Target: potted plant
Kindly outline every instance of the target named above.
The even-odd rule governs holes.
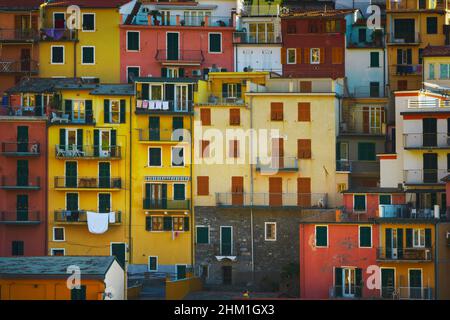
[[[150,12],[150,16],[152,16],[153,20],[153,25],[159,26],[160,24],[160,20],[159,22],[158,17],[162,16],[161,15],[161,12],[157,10],[153,10]]]

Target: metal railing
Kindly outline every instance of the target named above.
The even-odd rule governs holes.
[[[146,113],[144,114],[159,113],[171,112],[178,113],[187,113],[192,112],[193,101],[189,100],[178,101],[176,100],[143,100],[142,97],[139,97],[136,102],[136,113]]]
[[[408,184],[425,184],[430,183],[434,184],[439,183],[444,183],[440,180],[445,177],[448,173],[447,169],[409,169],[404,171],[404,182]]]
[[[354,160],[350,160],[351,164],[351,172],[355,174],[367,174],[365,173],[379,174],[380,166],[380,165],[379,161],[370,161]]]
[[[434,209],[428,208],[412,208],[411,206],[404,204],[398,204],[394,205],[393,204],[389,205],[378,205],[378,215],[380,218],[407,219],[435,219]]]
[[[421,64],[395,64],[397,65],[392,65],[388,68],[390,68],[390,74],[399,75],[397,76],[416,75],[422,75],[422,69],[423,69]]]
[[[212,16],[208,15],[202,16],[195,16],[173,15],[168,16],[164,15],[156,17],[149,15],[138,14],[132,23],[138,25],[161,26],[174,26],[201,27],[229,27],[233,26],[233,21],[232,17],[218,16]]]
[[[336,160],[336,171],[341,172],[351,172],[351,161],[347,160]]]
[[[1,181],[0,188],[5,189],[40,189],[40,177],[38,176],[34,176],[34,177],[26,175],[21,175],[23,176],[18,175],[20,176],[3,176],[1,177]]]
[[[405,44],[420,44],[421,40],[420,33],[416,32],[410,32],[409,34],[405,34],[401,35],[397,34],[397,35],[393,32],[392,32],[388,34],[387,41],[388,44],[400,45]]]
[[[76,145],[72,146],[66,145],[55,145],[55,157],[60,159],[75,158],[83,159],[84,158],[91,158],[114,159],[121,159],[121,146],[111,146],[107,147],[96,145],[82,145],[84,146]]]
[[[359,29],[352,27],[351,32],[347,36],[347,48],[380,48],[384,47],[384,34],[382,29],[378,29],[374,31],[371,31],[365,41],[359,41]]]
[[[259,33],[255,32],[244,32],[233,32],[233,43],[238,44],[238,43],[247,44],[277,44],[282,42],[281,33],[277,32],[267,32],[263,33],[263,32]]]
[[[87,213],[88,211],[93,212],[98,212],[95,210],[55,210],[54,213],[54,221],[56,222],[79,223],[87,223]],[[116,223],[122,223],[121,218],[122,216],[121,211],[113,211],[109,212],[110,215],[114,214],[114,220],[113,224]],[[111,215],[109,220],[110,222],[111,220]]]
[[[433,261],[433,247],[427,248],[423,247],[419,248],[415,247],[416,248],[395,248],[377,247],[377,260],[386,260],[409,261]]]
[[[64,29],[60,28],[42,28],[40,34],[40,40],[43,41],[77,41],[78,39],[78,34],[77,30]]]
[[[45,116],[45,108],[47,107],[31,106],[5,106],[2,111],[2,108],[0,108],[1,112],[2,115],[18,117],[41,117]]]
[[[270,157],[265,159],[257,158],[256,169],[257,171],[261,171],[261,173],[267,172],[286,171],[299,171],[298,159],[295,157]]]
[[[249,206],[260,207],[285,207],[308,208],[327,208],[327,193],[249,193],[244,192],[240,193],[223,192],[225,193],[216,193],[216,205],[220,207],[245,207]]]
[[[92,112],[88,112],[86,110],[83,116],[79,116],[75,113],[68,113],[60,111],[61,112],[59,112],[51,111],[50,123],[64,123],[85,124],[95,124],[96,122]]]
[[[143,201],[143,209],[154,210],[164,209],[173,210],[186,210],[190,209],[190,200],[188,199],[181,200],[165,199],[158,199],[144,198]]]
[[[242,106],[246,105],[245,99],[244,98],[242,92],[238,92],[231,94],[232,93],[225,94],[221,92],[210,92],[207,101],[199,102],[196,104],[201,106],[212,105],[229,105]]]
[[[202,63],[204,60],[203,50],[180,50],[173,52],[169,52],[168,50],[158,49],[156,54],[155,59],[160,62],[174,61],[181,62],[185,62]]]
[[[20,209],[13,211],[1,211],[0,214],[0,223],[18,224],[25,223],[39,223],[40,221],[40,212],[38,211],[26,210],[18,210]]]
[[[40,143],[38,142],[2,142],[1,145],[0,153],[7,156],[36,156],[40,155]]]
[[[68,176],[66,177],[62,176],[54,177],[54,188],[71,188],[102,189],[122,189],[122,181],[120,177],[72,177]]]
[[[364,287],[365,286],[350,284],[352,285],[344,286],[332,286],[330,289],[329,294],[330,298],[343,298],[343,299],[347,298],[349,299],[354,298],[358,299],[363,298],[362,292]]]
[[[403,135],[404,148],[450,148],[450,136],[446,133],[407,133]]]
[[[356,86],[352,88],[354,89],[349,91],[349,95],[352,97],[366,97],[377,98],[386,97],[385,91],[382,85],[377,87],[376,86],[370,87],[372,86]]]
[[[186,129],[179,129],[175,130],[171,129],[153,129],[150,128],[146,129],[138,129],[139,135],[139,141],[150,141],[173,142],[177,142],[189,140],[188,139],[190,135],[190,130]]]
[[[5,73],[5,74],[12,73],[38,73],[39,68],[38,67],[39,65],[37,61],[28,59],[16,60],[2,60],[4,59],[0,60],[0,74]]]
[[[244,5],[241,10],[240,15],[248,17],[253,16],[257,17],[258,16],[278,16],[280,12],[280,6],[277,4],[272,4],[268,5],[264,4],[260,4],[256,5],[257,4],[253,5]]]
[[[428,98],[414,99],[408,99],[408,108],[411,109],[425,109],[442,108],[446,108],[450,107],[450,100],[441,100],[436,98],[432,98],[426,97]]]
[[[38,41],[39,39],[39,34],[38,30],[34,29],[0,29],[0,41]]]

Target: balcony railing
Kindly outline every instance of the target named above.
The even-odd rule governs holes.
[[[0,29],[0,41],[7,42],[31,42],[38,41],[39,39],[39,34],[38,30],[32,29]]]
[[[330,298],[335,299],[358,299],[365,298],[367,297],[363,297],[362,293],[364,288],[364,286],[351,284],[352,285],[342,286],[334,286],[330,288],[329,294]]]
[[[180,63],[190,63],[201,64],[204,60],[204,56],[202,50],[179,50],[174,52],[166,50],[158,49],[155,58],[158,61],[162,63],[171,63],[175,62]]]
[[[132,24],[137,25],[145,25],[159,27],[157,26],[165,27],[163,26],[192,27],[233,27],[233,21],[232,17],[218,16],[197,16],[171,15],[170,16],[164,15],[155,18],[150,15],[140,13],[133,19]],[[124,22],[127,17],[126,15],[122,18]]]
[[[0,189],[11,190],[36,190],[40,189],[40,177],[32,177],[24,175],[22,176],[2,176],[1,179]]]
[[[387,43],[393,45],[405,45],[420,44],[421,40],[420,33],[416,32],[412,32],[408,34],[402,34],[402,35],[391,32],[390,34],[389,32],[387,39]]]
[[[143,201],[143,209],[152,210],[168,209],[169,210],[189,210],[190,208],[190,200],[188,199],[182,200],[162,199],[158,199],[144,198]]]
[[[248,93],[328,93],[326,94],[332,93],[343,94],[343,86],[339,83],[335,81],[327,79],[313,79],[309,77],[316,77],[318,71],[305,70],[302,76],[309,79],[299,80],[277,79],[273,79],[265,85],[259,85],[252,83],[248,86]],[[330,73],[334,72],[337,68],[320,65],[320,70],[327,68]]]
[[[337,160],[336,163],[336,171],[341,172],[351,172],[351,161],[347,160]]]
[[[122,181],[120,177],[71,177],[54,177],[54,188],[68,188],[91,189],[122,189]]]
[[[74,158],[83,159],[90,159],[94,158],[105,159],[121,159],[121,146],[111,146],[107,147],[96,145],[85,145],[81,146],[77,145],[72,146],[64,145],[55,145],[55,157],[59,159],[70,159]]]
[[[410,99],[408,101],[408,108],[411,109],[433,109],[429,111],[436,111],[440,108],[449,108],[450,106],[450,100],[441,100],[436,98],[432,98],[426,97],[428,98]],[[437,110],[432,110],[435,109]]]
[[[96,212],[96,210],[54,210],[54,222],[75,223],[87,223],[87,213],[88,211],[92,212]],[[115,211],[108,212],[110,216],[109,219],[109,224],[117,224],[122,222],[121,219],[122,215],[121,211]]]
[[[0,224],[39,224],[40,222],[40,212],[38,211],[22,210],[17,210],[15,211],[4,211],[0,212]]]
[[[450,136],[446,133],[408,133],[403,135],[404,140],[404,147],[407,149],[436,149],[440,148],[445,149],[450,148]]]
[[[45,112],[44,108],[37,106],[3,106],[3,108],[0,108],[0,115],[18,117],[45,117]]]
[[[282,42],[281,33],[275,32],[258,33],[254,32],[233,32],[233,43],[237,44],[241,43],[242,44],[278,44]]]
[[[251,207],[249,206],[258,207],[284,207],[307,208],[327,208],[327,194],[323,193],[247,193],[235,193],[227,192],[225,193],[216,193],[216,205],[220,207]]]
[[[169,129],[138,129],[139,135],[139,141],[144,142],[179,142],[189,140],[190,131],[186,129],[179,129],[175,130]]]
[[[266,16],[278,16],[280,12],[280,7],[278,4],[274,4],[268,5],[262,4],[256,5],[244,5],[240,13],[241,16],[249,17]]]
[[[76,29],[71,30],[69,29],[47,28],[43,28],[45,29],[41,29],[40,36],[40,40],[43,41],[77,41],[78,39],[78,33]]]
[[[76,124],[95,124],[96,122],[92,112],[86,112],[82,115],[78,115],[77,113],[67,113],[59,111],[59,112],[52,111],[50,119],[50,123]]]
[[[25,59],[23,60],[6,60],[2,59],[1,61],[0,59],[0,74],[8,74],[27,73],[31,73],[35,74],[38,73],[39,68],[38,67],[38,62],[34,60]]]
[[[370,31],[369,36],[363,41],[359,41],[359,28],[352,27],[351,33],[347,36],[347,48],[380,48],[384,47],[384,35],[382,29],[378,29],[374,31]]]
[[[187,113],[192,112],[192,100],[184,100],[180,101],[174,100],[148,100],[136,99],[136,113],[146,114],[159,113]]]
[[[404,171],[404,182],[407,184],[442,184],[444,183],[440,180],[445,177],[448,173],[447,169],[409,169]]]
[[[379,205],[378,216],[383,219],[434,219],[436,218],[434,209],[427,209],[413,208],[405,204],[400,204],[394,205]],[[439,210],[436,211],[439,213]]]
[[[242,106],[246,105],[245,99],[244,98],[241,93],[238,92],[234,94],[224,94],[221,92],[210,92],[207,101],[199,102],[196,104],[201,106],[214,105],[223,105],[238,106]]]
[[[26,156],[39,156],[40,154],[40,143],[36,142],[2,142],[1,145],[1,149],[0,153],[6,156],[17,156],[21,157]]]
[[[261,173],[265,173],[269,172],[271,173],[279,171],[295,171],[295,172],[299,170],[298,161],[297,157],[273,157],[265,159],[258,158],[257,157],[256,170],[261,171]]]
[[[364,108],[364,107],[349,106],[343,108],[342,119],[340,125],[340,134],[353,134],[376,135],[386,135],[386,113],[383,107],[372,108],[368,107]]]
[[[422,73],[422,65],[420,64],[398,64],[396,65],[391,65],[390,68],[390,74],[400,76],[415,75],[413,76],[421,75]]]
[[[385,91],[383,87],[381,86],[356,86],[349,90],[349,95],[350,97],[359,98],[379,98],[386,97]]]
[[[345,172],[351,172],[355,174],[378,174],[380,166],[378,161],[367,161],[347,160],[337,160],[336,163],[336,171]]]
[[[377,247],[377,260],[381,260],[408,261],[433,261],[433,248],[418,247],[410,248],[395,248]]]

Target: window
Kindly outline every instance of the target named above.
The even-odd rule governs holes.
[[[162,85],[151,85],[150,90],[150,100],[154,100],[159,101],[163,100],[162,91]]]
[[[64,46],[52,46],[51,49],[51,63],[54,64],[64,64]]]
[[[449,64],[440,64],[440,79],[450,79],[449,72]]]
[[[172,167],[183,167],[184,165],[184,148],[182,147],[172,147],[172,152],[171,156],[172,162]]]
[[[82,46],[82,64],[94,64],[95,62],[95,47],[89,46]]]
[[[211,111],[212,110],[203,108],[204,109],[200,109],[200,117],[202,126],[207,126],[211,125]]]
[[[272,43],[274,40],[274,24],[272,23],[249,23],[249,42],[254,43]]]
[[[79,289],[75,288],[71,289],[71,300],[86,300],[86,287],[85,285],[81,285]]]
[[[311,48],[310,51],[310,63],[313,64],[320,64],[320,49],[318,48]]]
[[[95,14],[93,13],[83,13],[82,16],[82,31],[95,31]]]
[[[140,67],[127,67],[127,79],[128,83],[133,83],[135,78],[139,77],[140,75]]]
[[[120,123],[120,101],[118,100],[110,100],[110,111],[109,109],[110,115],[110,122],[108,123]]]
[[[274,121],[283,121],[283,103],[272,102],[271,105],[271,120]]]
[[[196,229],[196,243],[199,244],[209,244],[209,227],[207,226],[197,226]]]
[[[156,256],[149,256],[148,269],[149,272],[154,271],[158,271],[158,257]]]
[[[358,30],[358,42],[362,43],[366,42],[366,30],[365,28],[361,28],[359,29]]]
[[[379,82],[370,82],[370,97],[379,97],[380,95],[380,86]]]
[[[364,142],[360,142],[359,144],[358,142],[358,160],[367,161],[374,161],[376,160],[375,143]]]
[[[222,34],[218,33],[210,33],[209,36],[209,53],[221,53],[222,51],[221,43],[222,41]]]
[[[58,29],[65,29],[66,27],[65,17],[65,13],[61,12],[54,12],[53,15],[53,28]]]
[[[301,122],[307,122],[311,121],[310,116],[310,103],[308,102],[299,102],[298,105],[298,121]]]
[[[64,256],[65,254],[65,249],[59,248],[52,248],[50,249],[51,255],[52,256]]]
[[[433,64],[429,64],[429,78],[430,80],[434,80],[435,78],[435,65]]]
[[[298,139],[297,142],[297,157],[300,159],[310,159],[311,157],[311,140],[309,139]]]
[[[163,217],[159,216],[154,216],[152,217],[151,218],[151,230],[154,231],[163,231]]]
[[[347,188],[347,184],[345,183],[338,183],[337,186],[337,192],[339,193],[346,190]]]
[[[200,140],[200,158],[205,158],[209,157],[209,147],[210,141],[206,140]]]
[[[230,109],[229,112],[229,119],[230,125],[240,125],[240,109]]]
[[[182,217],[173,217],[173,231],[183,231],[184,229],[184,218]]]
[[[296,34],[296,23],[294,22],[288,22],[287,29],[287,34]]]
[[[391,195],[387,194],[383,194],[385,195],[379,195],[379,204],[382,205],[390,205],[391,203]]]
[[[136,31],[127,31],[127,51],[139,51],[140,49],[140,33]]]
[[[287,51],[287,64],[296,64],[296,49],[294,48],[288,48]]]
[[[410,49],[397,49],[397,64],[399,65],[412,64],[412,50]],[[397,70],[400,71],[402,70]]]
[[[340,32],[340,21],[332,20],[328,20],[330,21],[326,21],[325,25],[327,34],[328,33],[331,33]]]
[[[237,140],[230,140],[229,143],[229,157],[232,158],[238,158],[239,156],[239,141]]]
[[[197,195],[201,196],[205,195],[209,195],[209,177],[207,176],[198,176],[197,179]]]
[[[371,68],[380,67],[379,62],[379,52],[370,52],[370,66]]]
[[[438,18],[436,17],[427,17],[427,34],[437,34],[438,24]]]
[[[425,247],[425,229],[413,229],[413,247]]]
[[[226,84],[226,97],[229,98],[241,98],[241,85],[236,83],[232,83],[230,84]]]
[[[315,246],[318,247],[328,247],[328,226],[315,226]]]
[[[359,226],[359,247],[362,248],[371,248],[372,246],[372,230],[371,226]]]
[[[163,75],[161,76],[169,78],[174,78],[183,77],[182,74],[182,70],[184,70],[183,68],[171,67],[170,67],[166,69],[166,73]],[[184,71],[183,74],[184,76]]]
[[[186,196],[186,191],[185,193],[186,185],[184,184],[179,184],[177,183],[173,185],[173,199],[176,200],[185,200]]]
[[[265,222],[265,241],[276,241],[276,223],[274,222]]]
[[[358,212],[362,212],[366,211],[366,195],[354,195],[354,202],[353,207],[354,211]]]
[[[54,227],[53,230],[53,241],[65,241],[65,231],[63,227]]]
[[[24,241],[12,241],[12,256],[23,256],[24,254]]]
[[[162,157],[161,148],[149,148],[149,166],[154,167],[161,167],[162,165]]]

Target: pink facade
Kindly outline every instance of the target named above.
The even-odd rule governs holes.
[[[162,73],[163,68],[176,68],[183,69],[179,76],[182,77],[199,77],[204,74],[204,69],[215,66],[221,70],[233,71],[234,67],[234,54],[232,36],[234,27],[214,27],[166,26],[130,25],[121,25],[120,36],[121,64],[121,82],[127,82],[127,67],[140,67],[139,75],[144,77],[148,76],[159,77],[165,77]],[[178,56],[174,59],[167,59],[167,49],[168,33],[178,33]],[[127,31],[139,31],[139,51],[131,51],[127,50]],[[209,49],[209,44],[210,34],[221,34],[221,52],[217,53],[211,53]],[[194,74],[192,70],[196,70],[198,73]]]
[[[358,213],[362,214],[367,217],[373,218],[378,217],[379,203],[380,199],[380,195],[391,195],[391,204],[396,205],[401,204],[405,204],[406,199],[404,193],[383,194],[375,193],[357,193],[357,195],[366,195],[366,210],[363,212],[358,211]],[[355,212],[354,207],[354,197],[355,193],[344,193],[343,198],[344,208],[345,212],[351,213]]]
[[[333,296],[336,291],[336,273],[340,274],[349,269],[358,270],[362,277],[361,294],[361,298],[379,297],[380,293],[379,290],[369,290],[366,284],[369,276],[366,269],[371,265],[376,265],[376,248],[378,245],[378,225],[365,224],[361,225],[366,227],[371,226],[372,235],[371,248],[359,248],[359,224],[332,223],[334,224],[328,224],[328,247],[319,247],[315,246],[315,224],[300,224],[300,297],[304,299],[327,299]],[[327,224],[320,224],[321,227]]]

